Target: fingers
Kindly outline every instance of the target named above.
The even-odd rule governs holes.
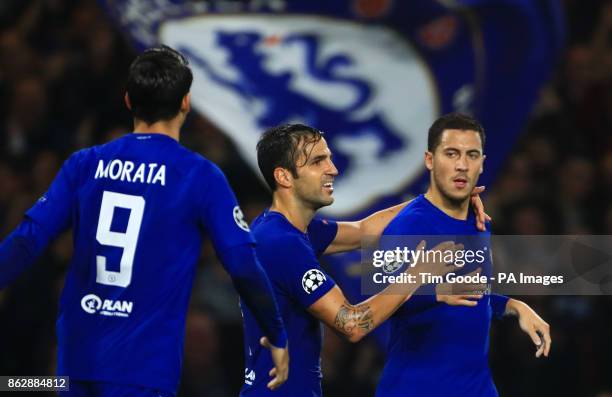
[[[478,302],[476,301],[471,300],[463,298],[457,298],[452,305],[455,306],[462,306],[473,307],[477,306]]]
[[[456,296],[456,305],[460,306],[464,306],[473,307],[477,306],[478,302],[477,300],[481,299],[483,295],[458,295],[460,296]]]
[[[543,344],[539,346],[535,354],[535,357],[538,358],[543,354],[545,347],[545,343],[541,343]]]
[[[269,375],[274,378],[268,382],[267,387],[272,390],[274,390],[281,386],[287,380],[288,376],[288,370],[280,370],[276,367],[270,370]]]
[[[443,242],[438,244],[430,251],[444,251],[461,249],[463,246],[460,244],[456,244],[452,241],[445,241]],[[425,241],[423,241],[418,245],[420,246],[421,244],[425,245]],[[462,246],[459,249],[458,246]]]
[[[550,334],[550,328],[547,323],[543,322],[543,324],[538,324],[537,331],[538,335],[543,342],[542,350],[541,354],[542,354],[546,357],[548,357],[550,350],[552,341]]]
[[[477,195],[485,191],[486,189],[486,187],[484,186],[475,186],[472,191],[471,194],[472,195]]]
[[[471,194],[471,202],[473,206],[476,217],[476,225],[479,231],[486,231],[486,222],[491,221],[491,217],[485,212],[484,205],[479,195],[481,193],[485,190],[485,186],[480,186],[474,188]]]
[[[482,298],[482,295],[478,294],[471,294],[469,295],[442,295],[438,297],[438,300],[443,302],[451,306],[461,306],[474,307],[478,305],[478,300]]]
[[[544,339],[546,347],[545,346],[544,355],[546,357],[548,357],[551,347],[552,341],[549,330],[546,330],[548,331],[544,333]]]
[[[527,332],[533,342],[538,348],[535,355],[538,359],[543,352],[544,350],[543,342],[539,335],[535,330],[536,329],[532,329]]]
[[[426,241],[424,240],[422,240],[418,245],[416,249],[418,250],[416,251],[424,250],[426,246]]]
[[[266,337],[262,337],[260,340],[261,345],[269,349],[274,363],[275,367],[270,370],[269,375],[274,378],[268,382],[267,387],[272,390],[274,390],[283,384],[287,380],[289,371],[289,358],[288,347],[281,348],[273,346]]]
[[[267,385],[267,387],[272,390],[274,390],[276,389],[284,383],[284,380],[280,380],[280,378],[278,377],[274,377]]]

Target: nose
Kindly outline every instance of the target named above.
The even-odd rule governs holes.
[[[336,176],[338,175],[338,171],[335,165],[331,159],[329,161],[328,167],[327,174],[334,176]]]
[[[456,164],[455,165],[455,170],[457,171],[461,171],[463,172],[468,171],[468,167],[467,156],[463,155],[461,155],[457,160]]]

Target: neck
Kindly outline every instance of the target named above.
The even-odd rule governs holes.
[[[469,207],[469,196],[464,200],[459,201],[450,199],[441,192],[432,181],[429,188],[425,194],[425,196],[431,203],[450,217],[461,220],[466,220],[468,215]]]
[[[292,225],[304,233],[306,233],[308,226],[315,214],[316,210],[306,206],[304,203],[298,200],[292,195],[285,191],[276,190],[273,195],[273,200],[269,210],[278,212],[284,215]]]
[[[159,121],[149,124],[142,120],[134,119],[134,133],[156,133],[166,135],[178,141],[180,137],[180,129],[182,125],[182,120],[178,116],[174,118],[169,120]]]

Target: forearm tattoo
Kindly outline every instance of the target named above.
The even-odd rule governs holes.
[[[373,317],[371,309],[369,305],[365,304],[354,306],[349,303],[346,300],[338,311],[335,320],[335,324],[336,328],[348,335],[350,335],[355,331],[360,330],[366,333],[373,329],[374,325]]]

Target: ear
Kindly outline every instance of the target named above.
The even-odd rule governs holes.
[[[181,112],[186,113],[188,113],[190,110],[190,92],[183,97],[181,104],[181,109],[180,107]]]
[[[273,173],[276,183],[281,187],[288,188],[292,187],[293,177],[290,171],[286,169],[281,167],[276,167],[278,168],[275,168]]]
[[[131,111],[132,109],[131,103],[127,91],[126,91],[124,95],[124,101],[127,108]]]
[[[486,155],[483,155],[482,158],[481,167],[480,165],[479,175],[482,174],[483,170],[484,161],[486,160]]]
[[[428,151],[426,151],[424,156],[425,164],[426,168],[430,171],[434,170],[433,169],[433,153]]]

